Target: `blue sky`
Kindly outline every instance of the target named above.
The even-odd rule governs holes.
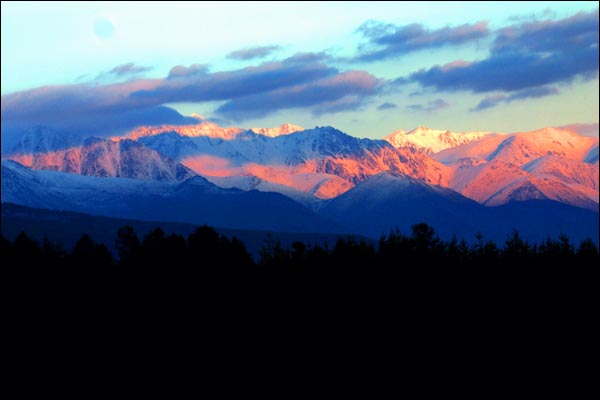
[[[47,3],[2,2],[1,63],[2,118],[44,122],[44,118],[73,118],[85,115],[106,118],[110,113],[168,104],[184,114],[196,112],[229,126],[274,126],[288,121],[305,126],[332,125],[356,136],[379,137],[398,129],[410,129],[419,125],[456,130],[485,130],[509,132],[578,123],[598,123],[598,2],[439,2],[339,2],[145,3],[131,2]]]

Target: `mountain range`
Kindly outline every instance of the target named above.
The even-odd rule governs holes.
[[[375,237],[396,227],[406,230],[415,222],[428,222],[447,238],[454,234],[472,239],[478,231],[501,241],[514,227],[538,240],[545,235],[565,233],[577,238],[588,236],[598,242],[598,138],[585,136],[567,128],[546,128],[534,131],[509,134],[485,132],[455,132],[419,127],[411,131],[399,130],[378,140],[356,138],[331,127],[304,128],[288,123],[275,128],[251,128],[223,127],[199,117],[185,119],[187,124],[142,125],[114,134],[88,136],[62,128],[35,126],[9,133],[11,137],[3,137],[2,156],[2,201],[32,207],[142,220],[205,223],[226,228],[303,232],[348,232]]]

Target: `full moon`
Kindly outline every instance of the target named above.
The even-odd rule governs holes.
[[[98,18],[94,23],[94,33],[101,39],[106,40],[112,37],[114,33],[114,26],[112,22],[106,18]]]

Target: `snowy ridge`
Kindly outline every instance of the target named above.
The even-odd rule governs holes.
[[[407,233],[411,225],[423,222],[435,227],[436,231],[442,238],[450,239],[454,234],[472,242],[478,233],[482,233],[487,240],[491,239],[501,244],[515,228],[527,239],[537,241],[564,233],[578,240],[588,237],[598,240],[598,222],[597,213],[547,200],[540,193],[534,201],[536,189],[531,187],[526,183],[514,188],[513,192],[524,195],[522,201],[495,207],[485,207],[449,189],[433,186],[401,174],[387,172],[372,177],[340,196],[328,202],[321,208],[320,213],[346,226],[351,230],[376,237],[386,234],[395,228]]]
[[[538,130],[507,135],[488,135],[477,141],[444,150],[431,156],[435,159],[446,164],[454,162],[466,157],[488,160],[500,160],[521,166],[538,158],[551,154],[556,154],[571,159],[583,161],[593,148],[598,146],[598,138],[583,136],[571,131],[555,128],[544,128]]]
[[[420,126],[410,131],[399,130],[388,135],[384,139],[397,148],[406,147],[410,147],[424,152],[428,154],[432,153],[436,153],[442,150],[455,147],[482,139],[482,138],[491,134],[490,132],[465,132],[459,133],[446,130],[440,130],[432,129],[422,126]]]
[[[226,140],[207,137],[183,138],[168,134],[139,138],[145,145],[179,161],[184,165],[201,175],[215,177],[252,175],[264,180],[294,188],[321,198],[332,198],[342,193],[366,178],[384,171],[393,171],[402,172],[431,183],[438,184],[446,184],[447,167],[412,149],[396,149],[385,141],[355,138],[331,127],[319,127],[272,138],[247,131],[240,134],[236,139]],[[185,151],[180,151],[185,143]],[[325,181],[320,177],[326,175]]]
[[[7,157],[8,158],[33,169],[45,169],[90,176],[134,178],[136,179],[179,182],[196,175],[193,171],[165,156],[132,140],[123,140],[118,142],[91,137],[84,140],[81,146],[61,150],[12,155]]]
[[[464,195],[487,205],[499,205],[514,201],[521,201],[531,199],[550,199],[594,210],[598,210],[598,165],[585,162],[593,158],[594,151],[598,145],[598,138],[583,136],[569,130],[554,128],[545,128],[536,131],[519,133],[503,136],[488,136],[479,141],[448,149],[437,153],[433,157],[447,164],[454,172],[448,186]]]
[[[277,193],[268,193],[219,188],[202,177],[195,176],[180,183],[176,182],[132,179],[126,178],[103,178],[52,171],[35,171],[9,160],[3,160],[1,172],[2,201],[37,208],[71,211],[121,218],[130,218],[151,221],[183,222],[239,229],[268,230],[287,232],[339,232],[340,228],[289,198]]]
[[[204,120],[203,117],[196,114],[195,118],[201,121],[198,125],[173,125],[151,126],[141,126],[134,129],[123,136],[114,137],[113,140],[119,140],[125,138],[136,140],[142,137],[153,136],[168,132],[175,132],[182,136],[193,137],[202,137],[219,138],[229,140],[236,138],[241,133],[247,130],[239,127],[222,127],[212,122]],[[284,123],[278,127],[272,128],[250,128],[249,130],[256,134],[263,135],[269,137],[275,137],[285,135],[304,130],[304,128],[290,123]]]
[[[577,182],[578,177],[583,182],[596,186],[598,185],[590,181],[594,179],[589,175],[593,172],[585,170],[581,175],[573,177],[570,186],[563,177],[550,176],[554,169],[549,169],[550,173],[546,173],[541,162],[539,172],[533,174],[520,168],[516,165],[497,160],[489,162],[468,164],[464,159],[458,167],[459,171],[451,181],[451,188],[468,197],[488,206],[496,206],[513,201],[521,201],[535,199],[549,199],[597,211],[598,203],[593,201],[594,189],[580,190],[586,186]],[[531,171],[537,169],[532,164]]]
[[[298,190],[290,186],[280,184],[271,181],[267,181],[256,176],[228,176],[226,177],[208,177],[207,179],[212,183],[223,188],[236,188],[247,191],[256,190],[263,192],[274,192],[282,194],[294,200],[310,209],[315,210],[322,204],[322,200],[309,193]]]
[[[254,132],[254,133],[270,137],[275,137],[285,135],[304,130],[304,128],[300,126],[289,123],[284,123],[278,127],[272,128],[250,128],[250,131]]]
[[[27,129],[17,137],[13,137],[13,142],[2,147],[2,156],[12,154],[21,154],[19,155],[45,153],[60,150],[62,150],[81,145],[82,141],[81,137],[71,132],[57,129],[46,126],[35,126]]]
[[[158,135],[167,132],[175,132],[182,136],[193,137],[207,137],[227,139],[235,138],[243,129],[235,127],[224,128],[212,122],[206,121],[202,121],[201,123],[194,125],[173,125],[151,126],[141,126],[134,129],[124,136],[120,137],[115,137],[114,140],[118,140],[123,138],[127,138],[135,140],[144,137]]]
[[[598,138],[583,136],[569,129],[549,128],[506,135],[483,132],[458,133],[419,127],[409,132],[399,131],[384,140],[359,139],[329,126],[304,130],[296,125],[284,124],[276,128],[223,128],[196,115],[197,125],[167,125],[137,128],[125,137],[116,137],[111,140],[81,137],[46,127],[34,127],[24,134],[10,147],[3,147],[3,159],[11,159],[37,170],[46,169],[92,176],[180,182],[199,174],[224,187],[282,193],[312,208],[323,199],[333,199],[368,180],[386,186],[386,181],[369,179],[385,172],[410,177],[430,186],[449,188],[482,204],[494,206],[531,199],[549,199],[594,210],[598,208]]]

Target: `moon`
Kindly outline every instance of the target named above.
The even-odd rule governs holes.
[[[111,38],[114,34],[114,30],[115,30],[114,26],[112,22],[106,18],[102,17],[97,19],[94,23],[93,29],[96,36],[103,40],[107,40]]]

